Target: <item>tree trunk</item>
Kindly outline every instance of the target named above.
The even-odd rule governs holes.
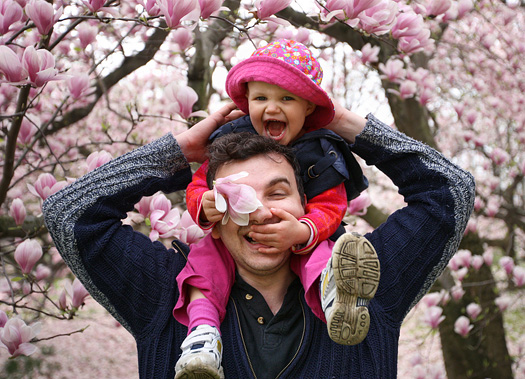
[[[483,265],[478,272],[472,267],[463,281],[464,295],[458,302],[451,300],[444,308],[445,319],[439,326],[444,360],[448,378],[469,378],[473,379],[494,378],[512,378],[511,360],[507,348],[502,314],[494,302],[498,292],[490,267]],[[466,338],[454,332],[454,323],[460,315],[464,315],[467,305],[474,302],[482,306],[482,312],[473,323],[474,327]],[[474,254],[482,254],[482,245],[477,235],[470,233],[465,236],[463,242],[464,246]]]

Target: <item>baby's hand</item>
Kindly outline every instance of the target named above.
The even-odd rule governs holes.
[[[202,197],[202,204],[200,216],[200,221],[204,223],[214,223],[219,221],[223,219],[224,214],[220,212],[216,209],[215,203],[215,199],[213,190],[209,190],[204,193]]]
[[[271,208],[272,214],[281,219],[278,223],[259,225],[251,225],[250,230],[249,237],[262,244],[268,245],[268,248],[260,248],[259,252],[263,253],[274,254],[284,251],[295,245],[299,245],[306,244],[310,237],[310,229],[306,224],[299,221],[291,214],[281,209]]]

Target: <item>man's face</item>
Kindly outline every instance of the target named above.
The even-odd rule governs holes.
[[[247,236],[252,224],[278,223],[280,219],[272,215],[269,208],[280,208],[298,218],[304,215],[304,210],[292,167],[283,157],[272,153],[270,156],[260,155],[244,161],[231,162],[220,167],[217,172],[216,178],[222,178],[245,170],[249,175],[234,182],[252,186],[263,206],[250,214],[250,225],[246,226],[239,226],[230,219],[226,225],[217,224],[214,229],[214,238],[220,237],[236,263],[239,274],[245,278],[271,275],[282,270],[289,270],[289,264],[290,250],[282,251],[275,254],[266,254],[258,252],[258,248],[265,246],[250,240]]]
[[[287,145],[294,140],[304,134],[303,125],[304,127],[305,118],[313,112],[315,108],[314,104],[276,85],[263,82],[248,82],[247,87],[247,94],[250,118],[253,125],[258,134],[272,138],[283,145]]]

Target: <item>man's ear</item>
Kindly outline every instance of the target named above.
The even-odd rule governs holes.
[[[211,231],[212,238],[216,239],[220,239],[220,232],[219,228],[220,228],[216,223],[213,227],[212,232]]]

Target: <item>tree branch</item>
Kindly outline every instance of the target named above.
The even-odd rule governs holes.
[[[155,31],[145,44],[144,49],[134,55],[125,58],[121,65],[115,70],[99,81],[95,88],[95,99],[89,104],[82,108],[76,108],[67,113],[59,120],[54,121],[47,129],[43,131],[43,135],[46,136],[53,134],[79,121],[89,115],[100,98],[122,79],[147,63],[153,58],[164,42],[169,34],[169,30],[162,28],[156,28]]]
[[[6,198],[10,183],[14,174],[14,164],[17,139],[21,126],[23,118],[22,114],[25,114],[31,86],[29,85],[25,85],[21,87],[18,98],[15,114],[18,115],[13,118],[7,135],[2,179],[0,183],[0,205],[2,205]]]

